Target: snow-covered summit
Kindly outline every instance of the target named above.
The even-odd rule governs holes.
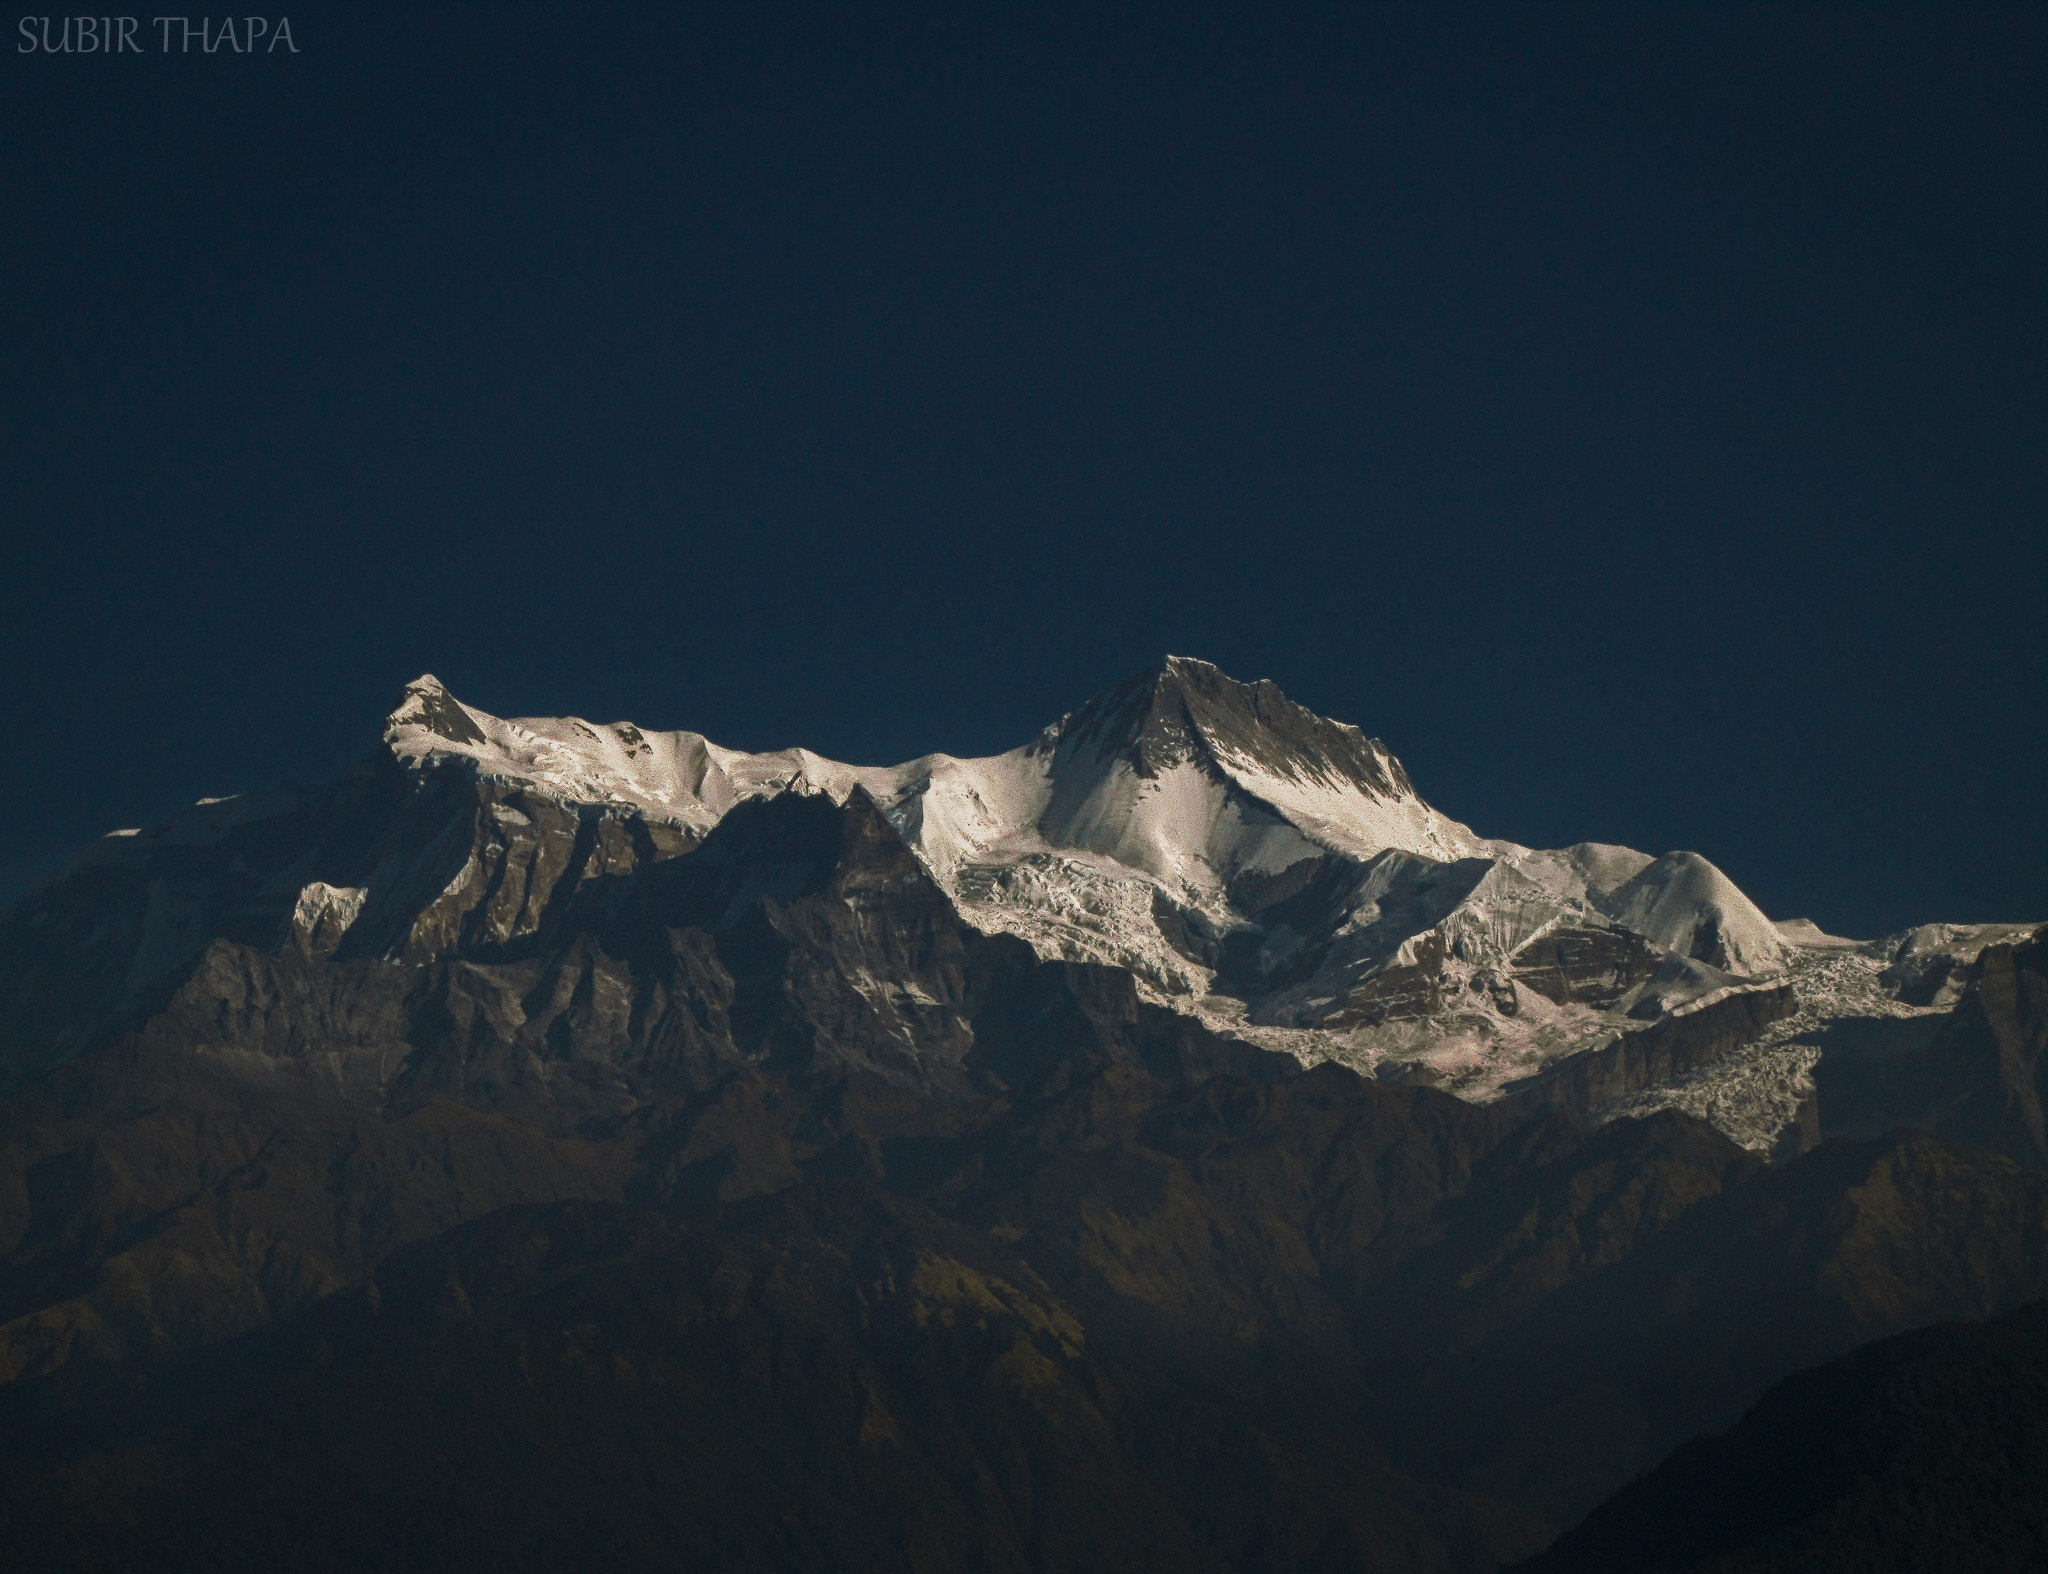
[[[1387,801],[1415,796],[1403,767],[1378,740],[1367,738],[1357,727],[1327,720],[1288,700],[1270,680],[1241,684],[1205,661],[1172,655],[1121,683],[1049,727],[1035,748],[1121,757],[1142,777],[1155,777],[1179,764],[1199,759],[1313,787],[1345,789]]]
[[[1786,943],[1775,926],[1726,875],[1698,853],[1677,851],[1656,859],[1612,893],[1605,906],[1614,918],[1664,950],[1737,974],[1781,972],[1786,963]]]
[[[502,719],[462,703],[430,673],[407,685],[385,728],[385,744],[400,762],[419,769],[437,763],[462,762],[484,779],[526,787],[563,802],[638,813],[675,823],[702,834],[741,800],[791,790],[821,792],[843,800],[859,773],[798,748],[755,755],[728,749],[690,731],[644,731],[627,721],[596,725],[577,717]]]
[[[1446,819],[1421,800],[1400,763],[1379,741],[1292,703],[1272,682],[1238,683],[1207,662],[1171,655],[1061,719],[1025,752],[1046,759],[1054,790],[1043,829],[1056,842],[1086,846],[1100,841],[1103,818],[1151,822],[1142,844],[1170,846],[1181,855],[1182,869],[1151,868],[1160,875],[1182,875],[1190,855],[1227,878],[1226,865],[1242,858],[1243,844],[1269,842],[1274,825],[1293,830],[1296,856],[1319,847],[1367,859],[1391,847],[1441,859],[1468,856],[1490,850],[1467,827]],[[1271,849],[1261,849],[1248,863],[1269,864]]]

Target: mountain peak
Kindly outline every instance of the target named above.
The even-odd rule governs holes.
[[[1065,753],[1085,751],[1124,758],[1139,776],[1151,778],[1202,755],[1222,769],[1306,785],[1351,788],[1381,799],[1413,799],[1416,791],[1400,764],[1383,745],[1354,726],[1331,721],[1293,702],[1270,679],[1241,683],[1208,661],[1169,653],[1061,720],[1047,735]]]
[[[1741,975],[1775,973],[1785,966],[1786,948],[1779,931],[1725,873],[1697,852],[1673,851],[1649,863],[1612,894],[1609,903],[1614,916],[1664,950]]]
[[[394,742],[405,730],[417,728],[449,742],[472,744],[485,744],[487,736],[474,717],[433,674],[425,673],[405,686],[398,705],[387,718],[386,739]]]

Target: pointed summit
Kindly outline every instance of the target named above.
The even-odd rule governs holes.
[[[1122,757],[1139,776],[1152,779],[1184,762],[1206,756],[1214,766],[1234,773],[1244,771],[1305,786],[1346,789],[1389,801],[1415,798],[1415,789],[1400,764],[1383,745],[1354,726],[1330,721],[1288,699],[1270,679],[1241,684],[1207,661],[1169,654],[1143,672],[1133,675],[1063,719],[1052,731],[1061,752]]]
[[[1444,818],[1422,801],[1392,753],[1357,728],[1328,720],[1292,702],[1270,681],[1242,684],[1208,662],[1171,654],[1064,717],[1024,753],[1041,768],[1046,791],[1034,832],[1049,845],[1098,853],[1177,888],[1209,890],[1251,868],[1270,873],[1327,852],[1366,859],[1392,846],[1438,860],[1468,856],[1486,847],[1467,828]]]
[[[405,687],[398,705],[387,719],[386,740],[396,744],[407,730],[418,729],[448,742],[477,745],[487,742],[486,735],[475,718],[433,674],[423,674]]]

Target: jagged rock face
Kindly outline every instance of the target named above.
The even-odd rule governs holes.
[[[646,1103],[704,1088],[736,1065],[859,1068],[931,1093],[984,1091],[1005,1074],[974,1056],[978,1020],[1035,961],[1024,946],[971,929],[863,792],[841,804],[793,795],[741,805],[689,859],[663,859],[609,821],[591,825],[579,856],[534,831],[567,812],[491,786],[478,793],[467,845],[449,833],[436,846],[460,870],[415,921],[349,939],[323,959],[288,941],[272,950],[216,939],[137,1034],[167,1055],[188,1049],[326,1079],[372,1103],[403,1110],[440,1097],[487,1109],[519,1107],[563,1130],[615,1119]]]
[[[1820,1115],[1824,1128],[1854,1135],[1909,1125],[1995,1150],[2032,1169],[2048,1169],[2048,965],[2048,927],[2017,943],[1986,943],[1964,969],[1964,992],[1950,1015],[1927,1023],[1928,1031],[1876,1042],[1823,1063],[1818,1072]]]
[[[198,809],[158,832],[112,837],[82,857],[70,872],[0,916],[0,982],[15,1006],[0,1024],[0,1086],[35,1075],[109,1033],[135,1026],[173,999],[186,1009],[207,996],[194,971],[210,969],[228,990],[223,1009],[250,998],[220,958],[239,952],[304,962],[308,978],[328,965],[494,959],[537,948],[592,921],[598,896],[623,874],[688,850],[695,838],[671,826],[578,811],[520,790],[440,772],[410,779],[389,762],[377,760],[330,789],[295,789]]]
[[[1582,1113],[1645,1088],[1668,1082],[1756,1041],[1768,1025],[1790,1015],[1797,1005],[1791,984],[1730,991],[1646,1027],[1622,1034],[1612,1043],[1567,1059],[1524,1084],[1509,1084],[1508,1097],[1525,1103],[1557,1105]]]
[[[1471,858],[1447,863],[1390,850],[1365,865],[1327,860],[1293,894],[1258,911],[1265,942],[1255,950],[1240,942],[1238,973],[1218,975],[1255,1001],[1254,1020],[1326,1028],[1438,1017],[1470,993],[1504,1017],[1518,1014],[1516,983],[1557,1005],[1620,1013],[1644,1000],[1642,989],[1672,956],[1593,909],[1585,891],[1567,894],[1502,859]],[[1696,987],[1656,1000],[1660,1011],[1702,994]],[[1721,975],[1707,987],[1739,982]]]
[[[1953,1005],[1960,999],[1971,977],[1971,966],[1988,945],[2022,943],[2029,938],[2030,926],[2006,924],[1926,924],[1879,942],[1879,953],[1887,963],[1881,978],[1899,1000],[1916,1006]]]
[[[1581,1003],[1603,1010],[1616,1006],[1630,991],[1653,976],[1661,957],[1644,937],[1616,926],[1584,924],[1555,928],[1523,945],[1514,955],[1516,980],[1540,995],[1559,1004]]]

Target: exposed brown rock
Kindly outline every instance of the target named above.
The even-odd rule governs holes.
[[[1650,1026],[1616,1035],[1608,1044],[1578,1053],[1526,1081],[1507,1086],[1507,1096],[1525,1105],[1561,1107],[1581,1112],[1713,1062],[1753,1042],[1765,1026],[1790,1014],[1798,1006],[1790,983],[1738,989]]]

